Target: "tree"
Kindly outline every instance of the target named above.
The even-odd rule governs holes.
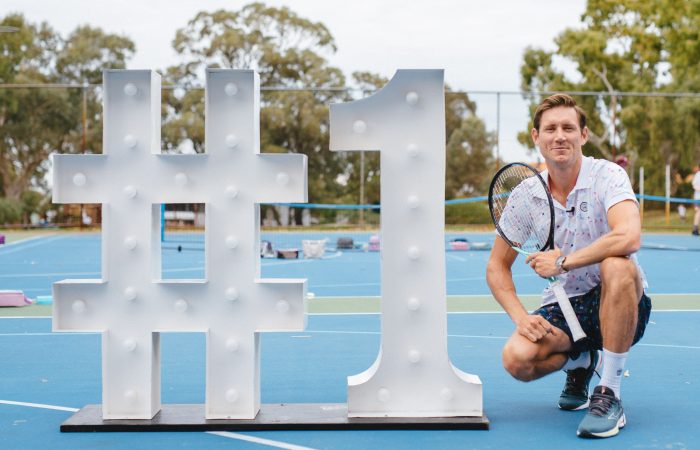
[[[332,54],[336,48],[332,36],[323,24],[310,21],[285,8],[268,7],[261,3],[252,3],[236,11],[199,12],[184,28],[177,30],[173,45],[183,61],[179,65],[168,68],[165,73],[165,80],[181,88],[165,94],[165,100],[163,136],[166,148],[172,151],[182,151],[189,148],[198,153],[204,151],[203,90],[194,88],[200,84],[206,67],[253,69],[259,71],[262,87],[274,86],[293,89],[315,87],[320,90],[264,91],[261,100],[261,151],[273,153],[291,152],[307,154],[309,169],[309,202],[328,202],[336,200],[343,188],[336,178],[342,171],[340,164],[342,158],[328,151],[328,103],[342,100],[346,94],[335,90],[323,90],[324,87],[343,87],[345,82],[341,71],[329,65],[324,55]],[[294,221],[300,222],[299,214]]]
[[[445,194],[447,199],[468,195],[479,195],[486,192],[489,170],[494,164],[493,151],[495,144],[495,134],[487,131],[484,123],[476,114],[476,103],[470,100],[465,92],[454,92],[446,85],[445,102],[446,141],[446,179]],[[380,168],[378,152],[364,152],[364,176],[365,202],[377,205],[380,201]],[[352,79],[358,90],[367,95],[388,83],[388,79],[370,72],[355,72]],[[360,176],[360,153],[355,152],[348,156],[344,178],[348,179],[349,192],[359,192]]]
[[[447,86],[446,99],[446,133],[447,141],[446,146],[447,158],[445,191],[447,199],[463,196],[485,195],[487,189],[491,171],[495,164],[493,153],[496,141],[495,133],[487,131],[485,123],[476,114],[476,104],[470,100],[467,94],[462,92],[452,92]]]
[[[620,96],[620,92],[653,92],[673,94],[680,92],[697,92],[700,88],[700,50],[697,45],[700,26],[700,3],[696,1],[670,0],[589,0],[582,18],[582,28],[564,30],[555,40],[556,49],[551,52],[533,48],[526,49],[521,69],[522,89],[527,91],[595,91],[608,94],[597,96],[581,96],[576,99],[590,114],[589,127],[592,133],[585,152],[610,159],[624,153],[631,162],[630,175],[634,177],[634,167],[641,165],[652,168],[647,175],[647,187],[650,192],[662,190],[664,181],[663,167],[667,162],[686,172],[700,156],[700,98]],[[529,132],[519,134],[520,141],[531,146]],[[564,71],[554,58],[562,58],[572,70]],[[530,93],[529,97],[533,110],[540,97]]]
[[[98,95],[69,88],[26,88],[0,89],[0,192],[10,200],[19,201],[24,192],[32,188],[46,191],[45,178],[50,164],[49,155],[54,152],[72,153],[89,150],[83,137],[81,116],[83,109],[87,113],[85,123],[95,124],[91,129],[99,130],[101,110]],[[0,52],[3,56],[0,65],[0,81],[4,83],[31,84],[64,83],[95,83],[100,81],[102,68],[124,68],[126,60],[134,51],[134,44],[127,39],[88,27],[80,27],[65,40],[45,23],[38,25],[28,23],[20,14],[11,14],[2,19],[1,24],[17,27],[21,31],[5,35],[0,43]],[[100,151],[101,134],[86,134],[94,144],[93,150]]]

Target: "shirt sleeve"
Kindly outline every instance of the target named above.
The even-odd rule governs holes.
[[[631,200],[638,204],[635,194],[632,188],[631,183],[627,174],[619,165],[613,163],[609,163],[600,171],[598,180],[600,188],[598,192],[602,193],[604,200],[604,206],[606,211],[616,204],[626,200]]]
[[[700,191],[700,172],[696,172],[692,180],[692,185],[694,190],[696,191]]]

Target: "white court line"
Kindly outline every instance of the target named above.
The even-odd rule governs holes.
[[[51,332],[49,333],[6,333],[0,334],[0,337],[5,337],[28,336],[34,337],[38,336],[40,337],[43,336],[50,336],[73,335],[98,335],[102,332]]]
[[[65,277],[86,276],[102,276],[101,272],[51,272],[47,273],[36,273],[14,274],[0,274],[0,278],[31,278],[50,277],[61,276]],[[205,268],[203,266],[199,267],[166,269],[162,273],[190,272],[188,271],[201,271]]]
[[[101,275],[101,272],[51,272],[49,273],[36,273],[14,274],[1,274],[0,278],[32,278],[49,277],[62,276],[66,277],[71,276],[91,276],[95,275],[97,276]]]
[[[288,450],[314,450],[314,448],[295,445],[273,440],[265,439],[237,433],[227,432],[207,432],[205,433],[227,438],[245,441]]]
[[[39,239],[51,237],[57,237],[54,235],[40,235],[42,236],[37,236],[16,241],[9,243],[4,244],[4,247],[0,247],[1,248],[8,248],[13,246],[22,244],[30,242]]]
[[[45,236],[39,236],[37,237],[31,238],[16,242],[11,244],[7,244],[3,247],[0,247],[0,255],[5,255],[25,250],[31,248],[57,240],[65,238],[67,236],[53,236],[49,237]],[[21,246],[14,248],[7,250],[8,246],[16,246],[19,245]],[[29,245],[20,245],[20,244],[30,243]],[[30,241],[38,241],[36,240],[41,240],[33,243]]]
[[[237,433],[225,432],[205,432],[208,434],[255,443],[288,450],[316,450],[312,448],[276,441],[254,437]],[[80,408],[75,408],[52,405],[4,400],[0,400],[0,404],[29,407],[70,412],[78,412]]]
[[[5,400],[0,400],[0,404],[5,404],[9,405],[22,406],[36,408],[64,411],[73,412],[78,412],[80,408],[74,408],[52,405],[42,404],[22,402],[13,401]]]
[[[693,349],[700,349],[700,346],[691,346],[675,345],[657,344],[653,344],[637,343],[639,344],[635,344],[635,346],[657,347],[664,348],[674,348]]]
[[[371,315],[380,315],[382,312],[348,312],[346,313],[307,313],[308,316],[349,316],[356,315],[360,316]],[[473,314],[477,315],[484,314],[497,314],[501,315],[506,313],[502,311],[453,311],[447,312],[448,316],[452,314],[457,315],[466,315]],[[0,320],[7,319],[52,319],[52,316],[0,316]],[[652,310],[652,313],[673,313],[677,312],[688,313],[700,313],[699,309],[695,309],[691,310]],[[69,333],[60,333],[64,335]],[[79,335],[83,333],[75,333]],[[477,295],[476,297],[481,297]]]
[[[0,337],[34,337],[51,336],[74,335],[99,335],[101,332],[53,332],[51,333],[6,333],[0,334]],[[310,334],[344,334],[367,335],[381,335],[380,331],[359,331],[337,330],[306,330],[305,333]],[[503,340],[509,338],[505,336],[481,335],[470,335],[448,334],[447,338],[485,339],[492,340]],[[634,346],[666,348],[689,349],[700,349],[700,346],[677,345],[665,344],[659,344],[639,343]],[[308,338],[311,336],[303,336],[295,335],[291,338]],[[0,400],[0,404],[4,402]]]

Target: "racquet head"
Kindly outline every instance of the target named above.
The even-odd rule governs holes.
[[[547,250],[553,248],[554,216],[554,209],[552,197],[545,182],[535,169],[525,163],[511,163],[500,169],[493,178],[489,190],[488,202],[491,216],[498,233],[510,246],[519,248],[529,253]]]

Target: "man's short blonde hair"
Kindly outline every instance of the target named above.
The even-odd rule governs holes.
[[[575,101],[571,96],[562,93],[558,93],[544,99],[538,106],[535,112],[533,123],[534,128],[539,132],[541,117],[545,111],[558,107],[569,107],[574,108],[578,117],[581,130],[586,127],[586,114],[584,110],[577,105]]]

